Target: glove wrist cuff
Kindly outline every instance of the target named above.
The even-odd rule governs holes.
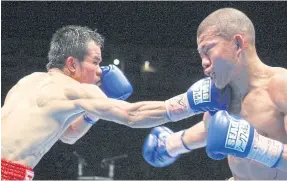
[[[251,146],[251,148],[247,156],[247,158],[258,161],[259,162],[269,167],[273,168],[277,166],[281,158],[283,153],[284,147],[283,143],[279,142],[279,141],[268,138],[261,135],[254,131],[254,137],[253,142]]]
[[[192,111],[189,105],[188,99],[187,97],[187,93],[184,93],[179,95],[165,101],[165,105],[168,117],[172,122],[180,121],[181,120],[192,116],[196,114],[196,113]]]

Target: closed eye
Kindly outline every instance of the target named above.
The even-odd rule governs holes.
[[[99,58],[95,58],[94,62],[93,63],[93,64],[98,65],[103,61]]]
[[[212,48],[209,48],[205,50],[205,55],[208,56],[209,56],[209,50]]]

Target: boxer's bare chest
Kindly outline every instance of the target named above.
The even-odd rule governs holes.
[[[283,116],[278,110],[276,106],[271,99],[267,88],[256,88],[258,89],[251,90],[243,100],[241,100],[236,97],[233,98],[231,102],[230,112],[241,116],[254,126],[258,133],[267,137],[278,140],[284,143],[287,143],[287,138],[286,133],[284,127],[284,123]],[[232,172],[242,179],[268,179],[281,178],[287,179],[287,173],[282,172],[276,169],[272,169],[265,166],[254,161],[229,156],[228,160]]]
[[[258,89],[251,90],[243,100],[239,100],[236,98],[232,99],[231,103],[230,112],[235,114],[239,114],[241,116],[254,126],[257,131],[261,134],[268,137],[282,141],[287,143],[287,139],[286,133],[284,128],[284,124],[283,115],[278,109],[271,99],[269,94],[267,88],[256,88]]]

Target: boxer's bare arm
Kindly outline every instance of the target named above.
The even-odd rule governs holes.
[[[5,98],[4,103],[5,105],[7,103],[11,96],[11,94],[12,96],[14,92],[15,92],[17,84],[15,85],[10,89]]]
[[[204,147],[206,146],[207,130],[207,126],[208,113],[204,113],[203,120],[186,130],[185,129],[184,135],[182,135],[182,131],[178,132],[175,133],[170,136],[167,141],[166,144],[167,149],[170,155],[172,155],[176,156],[176,155],[189,152],[189,150],[192,150]],[[183,141],[185,145],[189,148],[187,151],[186,147],[183,148],[182,140]]]
[[[81,116],[71,124],[63,134],[60,139],[63,142],[67,144],[73,144],[84,135],[85,135],[92,126],[92,124],[88,123],[85,121],[83,116]],[[89,98],[93,99],[102,98],[107,98],[105,94],[102,92],[98,86],[89,84],[81,84],[79,90],[81,91],[79,91],[72,89],[67,89],[67,91],[65,91],[66,95],[69,99],[75,99],[80,97],[89,99]],[[95,117],[91,115],[86,115],[90,118],[96,120],[100,118],[96,117]]]
[[[85,135],[92,126],[92,124],[90,124],[84,121],[84,117],[82,116],[81,116],[75,120],[67,129],[60,138],[61,141],[67,144],[73,144],[84,135]]]
[[[107,98],[100,98],[96,99],[84,99],[74,100],[74,104],[94,116],[106,120],[111,121],[128,126],[134,128],[147,128],[152,127],[163,124],[169,121],[166,110],[164,101],[146,101],[134,103],[129,103],[124,101]]]
[[[156,126],[161,125],[165,123],[170,121],[166,111],[166,105],[164,101],[146,101],[134,103],[130,103],[123,101],[116,100],[107,98],[105,94],[96,86],[86,84],[82,84],[81,91],[86,92],[84,95],[80,95],[72,90],[67,92],[67,96],[72,99],[78,97],[85,98],[83,99],[75,100],[75,103],[88,113],[89,117],[94,117],[106,120],[111,121],[128,126],[134,128],[147,128]],[[64,143],[72,144],[86,133],[90,129],[91,125],[82,120],[78,120],[73,123],[70,126],[67,130],[63,135],[61,139]],[[179,105],[173,104],[177,108],[179,108]]]
[[[183,136],[183,140],[186,145],[191,149],[195,149],[205,147],[206,145],[207,132],[209,119],[210,119],[210,116],[208,112],[205,112],[203,116],[203,120],[198,123],[185,131],[185,133]]]
[[[283,72],[285,73],[276,74],[278,75],[274,76],[270,82],[269,91],[270,96],[273,101],[277,106],[279,110],[284,116],[284,125],[286,133],[286,137],[287,135],[287,78],[286,80],[287,75],[287,71]],[[284,151],[281,159],[277,167],[278,168],[283,171],[286,171],[287,173],[287,144],[285,144],[284,147]]]

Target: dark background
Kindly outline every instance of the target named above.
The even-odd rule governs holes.
[[[234,7],[246,13],[253,22],[256,29],[256,37],[258,53],[261,59],[268,65],[286,67],[286,37],[287,13],[286,2],[152,2],[2,2],[2,46],[1,65],[2,71],[1,75],[2,85],[1,96],[2,106],[5,97],[10,88],[22,77],[36,71],[46,71],[47,55],[50,40],[53,33],[62,26],[72,24],[87,26],[98,29],[98,32],[105,36],[106,41],[103,53],[103,65],[111,63],[113,59],[118,58],[124,63],[121,67],[134,86],[134,94],[127,100],[131,102],[145,100],[164,100],[183,92],[194,82],[203,76],[200,60],[196,50],[196,31],[199,24],[208,14],[217,9],[224,7]],[[73,145],[66,145],[60,142],[56,143],[35,168],[36,175],[34,179],[77,179],[77,157],[72,153],[75,151],[86,159],[87,165],[84,171],[84,175],[89,176],[95,175],[100,176],[107,176],[108,170],[100,167],[101,160],[105,158],[123,154],[127,154],[128,158],[116,162],[114,179],[151,180],[163,179],[168,180],[217,179],[225,179],[231,176],[226,160],[214,161],[208,158],[204,149],[195,150],[188,154],[183,155],[177,162],[166,168],[154,168],[145,163],[141,155],[142,142],[151,129],[134,129],[100,120],[86,135]],[[200,121],[200,115],[179,122],[165,124],[176,132],[189,127]],[[141,71],[142,63],[148,60],[155,69],[155,73]]]

